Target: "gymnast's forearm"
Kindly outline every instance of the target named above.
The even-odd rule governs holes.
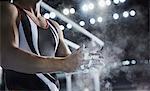
[[[42,73],[53,72],[64,71],[65,69],[65,58],[61,57],[58,57],[50,58],[38,56],[30,53],[24,52],[25,51],[18,49],[20,48],[13,47],[11,48],[6,48],[10,51],[8,53],[7,50],[4,52],[3,51],[2,58],[2,64],[1,64],[4,69],[8,69],[24,73],[27,73],[32,74],[40,72]]]

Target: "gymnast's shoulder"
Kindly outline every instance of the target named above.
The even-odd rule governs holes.
[[[12,18],[16,19],[18,16],[18,10],[15,5],[11,4],[9,4],[8,7],[9,11],[12,16]]]

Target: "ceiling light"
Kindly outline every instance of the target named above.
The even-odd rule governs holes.
[[[50,18],[54,19],[56,16],[57,15],[53,12],[50,13]]]
[[[114,0],[112,1],[116,4],[119,4],[119,0]]]
[[[88,11],[88,7],[85,3],[82,7],[83,12],[84,11]]]
[[[128,11],[124,11],[123,13],[123,17],[127,18],[129,15]]]
[[[103,21],[102,17],[98,17],[97,20],[98,22],[102,22]]]
[[[75,13],[75,9],[73,8],[71,8],[70,11],[71,14],[74,14]]]
[[[50,14],[49,13],[45,13],[43,17],[47,19],[51,18],[50,17]]]
[[[99,3],[100,8],[101,7],[105,7],[106,5],[106,4],[104,0],[100,0]]]
[[[83,25],[84,27],[85,23],[84,21],[80,21],[79,23],[82,27]]]
[[[69,13],[69,9],[65,8],[63,11],[64,15],[68,15]]]
[[[107,6],[110,6],[111,4],[111,0],[106,0],[105,2]]]
[[[90,10],[94,9],[94,4],[93,3],[89,3],[88,7]]]
[[[119,19],[119,14],[115,13],[114,12],[113,17],[115,20],[118,19]]]
[[[132,10],[129,12],[131,16],[135,16],[136,15],[136,11],[134,10]]]
[[[72,27],[72,25],[68,23],[67,26],[68,29],[71,29]]]
[[[127,0],[120,0],[121,3],[123,3]]]
[[[91,24],[95,24],[95,22],[96,22],[94,18],[91,18],[90,21]]]

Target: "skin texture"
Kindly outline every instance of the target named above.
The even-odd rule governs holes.
[[[68,47],[64,42],[63,32],[60,30],[58,26],[60,25],[54,21],[52,21],[55,26],[58,27],[59,32],[58,34],[60,37],[60,42],[56,53],[58,57],[49,57],[39,56],[35,54],[24,51],[20,49],[19,48],[19,42],[18,29],[16,24],[17,16],[18,18],[18,13],[17,9],[14,5],[7,3],[9,2],[0,1],[1,13],[0,33],[1,35],[0,39],[1,47],[0,51],[1,55],[1,65],[4,69],[8,69],[20,72],[25,73],[33,74],[39,72],[45,73],[50,72],[59,72],[57,71],[70,72],[74,71],[82,64],[83,58],[81,48],[75,51],[74,53],[70,54],[70,51]],[[25,7],[28,13],[31,13],[35,19],[35,23],[39,26],[41,27],[40,22],[41,24],[41,20],[37,17],[35,15],[31,10],[35,11],[34,10],[31,6],[35,4],[29,5],[28,1],[35,1],[33,0],[22,0],[24,3],[24,7],[21,8],[23,8]],[[21,3],[17,2],[15,3],[21,6]],[[42,18],[44,21],[43,17]]]

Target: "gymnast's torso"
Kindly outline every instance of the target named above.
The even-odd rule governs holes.
[[[34,22],[31,17],[27,15],[24,11],[21,11],[20,14],[19,18],[20,17],[19,21],[20,20],[18,25],[19,37],[19,48],[23,49],[24,51],[33,52],[34,49],[34,53],[38,54],[36,55],[49,56],[55,56],[55,54],[58,44],[59,41],[57,36],[58,36],[57,32],[53,27],[52,29],[49,25],[48,29],[44,29],[37,26]],[[28,31],[26,34],[25,31]],[[29,37],[28,39],[26,38]]]

